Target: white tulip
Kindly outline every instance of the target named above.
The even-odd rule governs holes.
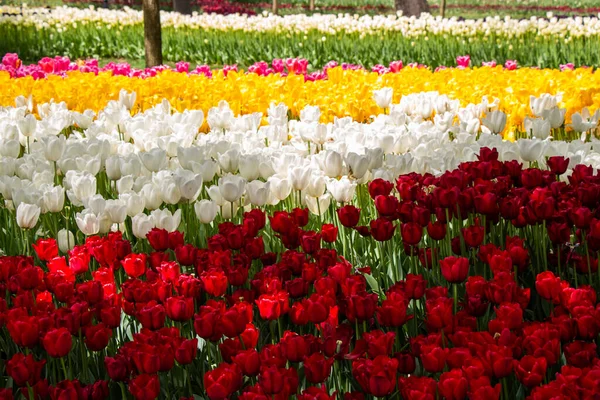
[[[77,225],[80,231],[86,236],[95,235],[100,232],[100,220],[90,209],[85,209],[81,212],[76,214],[75,219]]]
[[[159,148],[155,148],[149,151],[139,154],[140,159],[145,168],[152,172],[157,172],[163,169],[167,162],[166,151]]]
[[[84,200],[84,205],[85,207],[90,209],[94,214],[98,215],[104,212],[106,205],[106,201],[101,194],[97,194],[89,198]]]
[[[232,202],[239,200],[242,196],[245,190],[245,185],[246,181],[242,177],[234,175],[227,175],[220,178],[219,177],[218,186],[221,195],[225,201]]]
[[[118,155],[114,155],[107,158],[105,162],[105,167],[107,175],[110,180],[115,180],[115,181],[120,179],[122,175],[121,170],[121,160]]]
[[[33,136],[36,131],[37,125],[37,120],[33,114],[29,114],[23,118],[17,121],[17,125],[20,132],[22,136],[29,137]]]
[[[62,135],[57,136],[46,136],[41,140],[43,147],[44,155],[48,161],[55,162],[59,160],[62,156],[65,150],[66,146],[66,138]]]
[[[149,183],[142,187],[140,194],[144,196],[145,206],[149,210],[153,210],[159,208],[163,202],[163,198],[160,190],[155,184]]]
[[[221,100],[218,105],[218,107],[214,107],[209,110],[207,118],[207,121],[211,130],[216,130],[220,131],[229,130],[233,124],[235,119],[233,112],[230,108],[228,103],[225,100]]]
[[[518,148],[520,157],[525,161],[531,162],[539,160],[543,152],[545,146],[545,142],[535,139],[521,139],[517,141]]]
[[[206,224],[212,222],[216,216],[219,210],[218,205],[213,201],[205,199],[195,203],[194,206],[195,213],[199,221]]]
[[[232,216],[236,214],[239,208],[239,206],[238,202],[228,202],[226,201],[221,208],[221,217],[225,219],[232,219]]]
[[[354,153],[349,153],[346,159],[346,161],[350,168],[352,172],[352,176],[357,179],[361,179],[363,177],[367,174],[369,167],[370,162],[368,157],[364,156]]]
[[[151,212],[156,228],[168,230],[166,231],[171,232],[176,231],[179,226],[181,221],[181,209],[176,210],[175,213],[171,213],[168,209],[158,209]]]
[[[62,229],[58,231],[57,237],[57,241],[60,252],[64,254],[75,247],[75,239],[74,235],[70,230]]]
[[[492,111],[487,113],[486,117],[482,118],[481,123],[491,131],[492,133],[497,134],[501,133],[503,131],[506,124],[507,117],[505,113],[501,111]]]
[[[63,187],[59,186],[55,186],[50,189],[45,190],[43,194],[43,208],[45,212],[54,212],[54,213],[62,211],[64,206],[65,196],[65,191]]]
[[[198,174],[185,170],[180,170],[178,174],[175,177],[177,183],[178,183],[181,196],[182,199],[186,201],[194,201],[199,195],[202,188],[203,180],[202,175]]]
[[[132,217],[138,214],[142,213],[145,207],[145,198],[141,195],[134,192],[129,192],[127,193],[123,193],[119,195],[119,199],[123,201],[126,207],[126,212],[128,216]]]
[[[329,177],[334,178],[339,176],[342,174],[343,166],[343,159],[341,155],[337,152],[333,151],[327,151],[324,156],[322,167],[324,173]]]
[[[38,206],[33,204],[20,203],[17,208],[16,214],[16,218],[18,226],[23,229],[31,229],[36,226],[42,209]]]
[[[320,108],[317,106],[311,106],[307,105],[304,109],[301,110],[300,115],[300,121],[304,123],[318,123],[320,119],[321,113]]]
[[[119,93],[119,105],[123,106],[124,107],[128,110],[132,109],[135,103],[136,99],[137,96],[135,91],[128,93],[126,90],[122,89]]]
[[[239,157],[239,174],[248,181],[254,180],[258,178],[260,174],[259,170],[260,160],[259,155],[244,155]]]
[[[327,189],[332,195],[335,200],[340,203],[345,203],[349,202],[353,199],[356,187],[356,183],[350,181],[345,175],[341,180],[333,179],[329,179],[327,182]]]
[[[132,216],[132,232],[135,237],[139,239],[143,239],[147,237],[146,236],[155,226],[152,216],[147,215],[142,213]]]
[[[119,193],[125,193],[132,190],[134,185],[134,181],[133,176],[129,175],[122,177],[116,181],[116,186],[118,194]]]
[[[21,145],[19,141],[14,139],[9,139],[5,140],[0,140],[0,155],[7,157],[16,158],[19,156],[21,149]]]
[[[548,120],[550,124],[552,129],[556,129],[562,126],[564,122],[566,110],[567,109],[555,107],[554,108],[545,110],[542,111],[542,117],[546,120]]]
[[[124,222],[127,216],[127,207],[124,201],[120,200],[115,200],[111,199],[106,201],[105,211],[108,215],[113,223],[119,224]]]
[[[180,189],[176,182],[172,179],[162,181],[159,187],[160,193],[161,191],[163,201],[167,204],[177,204],[182,198]]]
[[[270,182],[264,182],[257,180],[249,182],[246,186],[246,193],[251,204],[258,207],[261,207],[267,204],[270,192]]]
[[[292,188],[290,181],[286,178],[281,178],[277,176],[272,176],[269,180],[270,189],[274,196],[277,200],[282,201],[286,199],[290,195]]]
[[[319,197],[305,196],[305,202],[310,212],[316,215],[324,215],[327,211],[331,203],[331,194],[327,193]]]
[[[313,197],[319,197],[323,195],[326,189],[326,181],[323,176],[317,175],[319,176],[312,176],[312,177],[308,186],[306,189],[307,194]]]
[[[310,183],[310,180],[312,172],[309,168],[303,167],[295,167],[289,170],[289,176],[293,189],[298,191],[302,191],[306,189]]]
[[[559,95],[555,96],[546,93],[539,96],[541,97],[530,96],[530,107],[533,114],[537,117],[541,117],[544,110],[549,110],[558,106],[558,103],[562,100],[562,96]]]
[[[524,121],[524,125],[525,131],[535,138],[542,139],[542,140],[548,138],[550,135],[551,126],[549,121],[540,118],[534,119],[526,117]]]
[[[385,109],[389,108],[392,101],[393,93],[393,88],[387,87],[381,89],[373,91],[373,98],[378,107]]]
[[[272,101],[268,110],[268,121],[269,125],[274,126],[286,126],[288,121],[288,107],[284,103],[280,103],[277,105]]]
[[[230,149],[219,156],[218,160],[221,168],[224,172],[229,173],[236,173],[239,167],[240,157],[240,152],[236,149]]]

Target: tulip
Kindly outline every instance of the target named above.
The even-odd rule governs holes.
[[[65,328],[59,328],[57,329],[53,329],[47,332],[44,337],[42,342],[45,350],[52,357],[56,358],[60,358],[66,356],[70,352],[72,344],[72,338],[70,332]]]
[[[43,194],[43,211],[48,212],[53,212],[55,213],[60,212],[63,210],[65,198],[65,193],[64,188],[59,186],[55,186],[50,189],[45,190]]]
[[[392,101],[393,93],[393,88],[388,87],[373,91],[373,99],[379,108],[388,109]]]
[[[526,118],[524,122],[525,131],[531,134],[532,138],[545,139],[549,137],[550,135],[551,126],[549,121],[542,119],[538,119]]]
[[[353,198],[355,193],[356,185],[358,185],[354,182],[351,182],[345,175],[341,180],[331,179],[327,181],[327,189],[332,195],[335,200],[340,203],[346,203],[350,202]]]
[[[214,202],[210,200],[202,200],[195,203],[194,208],[196,215],[198,219],[201,223],[207,224],[212,222],[216,216],[219,210],[218,205]]]
[[[59,160],[62,156],[65,150],[66,146],[66,138],[62,135],[57,136],[46,136],[42,139],[42,143],[44,147],[44,154],[47,160],[51,162],[55,162]]]
[[[264,206],[267,202],[269,196],[270,190],[270,182],[264,182],[257,180],[255,180],[248,183],[246,187],[246,193],[251,204],[255,206],[260,207]]]
[[[492,133],[497,134],[501,133],[504,129],[506,124],[507,117],[505,113],[501,111],[492,111],[486,115],[486,117],[481,120],[482,124],[489,129]]]
[[[160,229],[164,229],[168,232],[174,232],[179,226],[181,222],[181,209],[177,209],[173,214],[168,209],[164,209],[160,210],[158,209],[152,211],[151,214],[156,228]]]
[[[132,232],[135,237],[139,239],[145,239],[147,235],[155,226],[154,218],[145,214],[140,213],[132,217]]]
[[[467,258],[461,257],[455,257],[451,256],[439,261],[442,274],[446,280],[450,283],[460,283],[465,281],[467,277],[469,270],[469,262]]]
[[[71,231],[65,229],[61,229],[57,235],[57,240],[59,249],[61,253],[66,253],[70,250],[74,248],[75,244],[75,237]]]
[[[238,176],[234,175],[227,175],[220,178],[218,184],[219,191],[221,195],[226,201],[231,202],[235,202],[239,200],[242,196],[245,190],[246,181],[242,178]]]
[[[317,198],[308,195],[304,198],[306,205],[311,213],[317,215],[324,215],[328,210],[330,206],[331,202],[331,194],[327,193]]]
[[[152,172],[157,172],[161,170],[167,162],[166,155],[166,151],[159,148],[155,148],[147,152],[139,153],[140,162],[141,161],[145,168]]]
[[[18,226],[23,229],[31,229],[36,226],[41,212],[41,208],[36,205],[21,203],[18,207],[16,213],[16,217]]]

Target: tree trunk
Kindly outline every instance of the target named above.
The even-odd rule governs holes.
[[[404,16],[416,16],[418,17],[421,13],[425,12],[429,12],[429,6],[426,0],[395,0],[396,11],[402,11]]]
[[[443,19],[445,17],[446,7],[446,0],[441,0],[440,3],[440,14]]]
[[[173,0],[173,10],[182,14],[190,15],[192,12],[191,1],[189,0]]]
[[[310,0],[309,3],[309,9],[310,11],[314,11],[315,9],[315,0]]]
[[[272,5],[272,13],[276,15],[278,12],[278,0],[273,0]]]
[[[163,64],[162,55],[162,49],[161,28],[160,17],[159,0],[143,0],[144,39],[146,66],[151,67]]]

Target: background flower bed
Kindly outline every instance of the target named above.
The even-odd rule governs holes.
[[[598,18],[576,20],[504,22],[500,19],[487,23],[468,21],[437,20],[430,16],[413,22],[407,19],[398,24],[393,20],[394,16],[377,16],[377,22],[364,15],[358,23],[352,17],[320,16],[299,16],[271,17],[252,20],[238,16],[201,16],[187,18],[180,15],[164,13],[163,18],[163,54],[166,60],[184,60],[214,65],[235,64],[247,66],[255,62],[275,58],[302,57],[311,60],[311,67],[320,68],[332,59],[368,66],[383,64],[402,58],[406,63],[414,61],[435,67],[442,65],[451,65],[456,54],[470,54],[474,63],[492,60],[502,63],[517,58],[522,65],[558,68],[560,64],[573,63],[578,66],[600,64],[597,53],[599,25]],[[10,16],[0,19],[0,31],[4,39],[0,45],[0,52],[17,52],[27,60],[36,60],[48,54],[60,54],[72,57],[114,57],[143,58],[141,12],[130,10],[100,10],[93,12],[77,9],[57,8],[52,18],[43,17],[47,11],[37,10],[23,20]]]

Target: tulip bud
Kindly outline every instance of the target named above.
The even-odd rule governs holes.
[[[168,232],[172,232],[176,230],[180,224],[181,220],[181,209],[179,209],[172,214],[169,210],[165,209],[162,210],[158,209],[151,212],[156,228],[160,229],[164,229],[168,231]]]
[[[166,151],[159,148],[155,148],[147,152],[139,153],[139,157],[141,161],[145,168],[152,172],[157,172],[163,169],[167,162]]]
[[[66,253],[70,250],[74,248],[75,244],[75,238],[72,232],[65,229],[61,229],[57,235],[57,240],[60,252],[62,253]]]
[[[210,223],[214,220],[219,210],[218,205],[214,202],[210,200],[202,200],[195,203],[194,208],[196,215],[200,222],[205,224]]]

